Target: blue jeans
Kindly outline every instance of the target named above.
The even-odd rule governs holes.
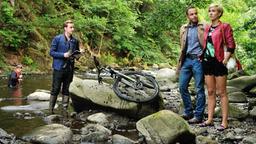
[[[193,115],[193,110],[190,93],[189,93],[188,89],[189,83],[192,77],[194,78],[195,82],[195,86],[197,94],[196,101],[196,105],[194,115],[194,117],[198,119],[202,119],[205,107],[205,102],[204,83],[204,76],[203,71],[202,64],[198,59],[194,59],[186,58],[181,68],[179,78],[179,88],[181,96],[183,101],[184,107],[184,114],[187,115]]]

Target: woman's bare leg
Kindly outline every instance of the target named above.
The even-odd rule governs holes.
[[[208,124],[213,122],[214,111],[216,104],[216,84],[215,77],[210,75],[206,75],[205,78],[205,82],[207,87],[208,95],[208,120],[204,123],[207,123]]]
[[[221,123],[225,128],[228,127],[228,105],[229,107],[228,103],[229,103],[226,89],[227,77],[225,76],[220,76],[216,77],[216,88],[217,92],[220,97],[221,106],[222,114],[222,123]]]

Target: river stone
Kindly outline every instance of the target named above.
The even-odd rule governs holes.
[[[50,93],[48,93],[40,91],[35,91],[37,92],[34,92],[28,95],[27,98],[29,100],[33,100],[48,101],[50,98]]]
[[[87,119],[88,121],[97,123],[101,125],[105,126],[109,123],[108,119],[108,115],[107,117],[104,113],[97,113],[92,115],[91,115],[87,117]]]
[[[228,80],[227,84],[228,86],[232,86],[238,88],[242,90],[243,89],[249,85],[255,82],[256,80],[256,75],[251,75],[253,76],[243,76],[230,80]]]
[[[109,108],[117,111],[128,116],[135,117],[140,117],[151,114],[158,110],[157,107],[152,106],[154,103],[161,104],[158,100],[148,103],[137,103],[124,100],[118,97],[114,92],[112,88],[112,85],[105,83],[99,84],[98,81],[94,80],[89,80],[87,79],[83,80],[77,77],[74,77],[69,89],[72,99],[74,108],[79,112],[83,110],[85,110],[80,107],[86,106],[87,110],[90,105],[90,109],[96,108],[100,106],[102,106],[105,108]],[[78,99],[80,100],[75,100]]]
[[[128,138],[121,135],[116,134],[112,136],[112,144],[135,144],[136,142]]]
[[[243,109],[242,107],[237,104],[229,104],[229,116],[230,118],[245,119],[248,115],[248,111]],[[215,112],[215,116],[220,117],[221,117],[221,109],[220,107],[216,107]]]
[[[256,116],[256,105],[250,112],[250,116],[255,118]]]
[[[48,124],[59,123],[61,121],[62,117],[61,115],[53,114],[51,115],[50,115],[46,117],[44,117],[44,121]]]
[[[232,86],[228,86],[226,87],[228,95],[230,93],[236,92],[238,92],[242,91],[238,88]]]
[[[204,136],[200,135],[196,137],[196,143],[199,144],[218,144],[218,142],[214,140],[211,139],[211,138]]]
[[[6,131],[1,128],[0,129],[0,137],[7,137],[11,137]],[[1,139],[2,138],[0,138],[0,139]]]
[[[172,83],[175,82],[176,78],[176,71],[172,69],[168,68],[163,68],[155,72],[157,73],[156,76],[157,81],[161,81],[160,82],[164,80],[168,82],[168,83]]]
[[[95,143],[100,142],[106,142],[110,139],[111,133],[111,131],[103,126],[98,124],[88,124],[88,125],[82,128],[81,131],[81,136],[82,142],[91,142]]]
[[[248,92],[253,93],[255,94],[256,92],[256,87],[253,88]]]
[[[136,123],[136,127],[139,132],[145,137],[147,144],[166,144],[179,142],[182,143],[195,143],[195,135],[190,128],[187,122],[177,114],[171,111],[167,110],[163,110],[143,118]]]
[[[229,93],[228,96],[229,102],[232,103],[246,103],[247,102],[247,98],[245,94],[242,92],[232,92],[234,93]]]
[[[255,144],[256,142],[256,135],[250,135],[252,136],[248,136],[243,139],[242,143],[245,144]]]
[[[31,142],[32,143],[36,143],[53,144],[64,144],[71,143],[72,138],[73,134],[71,130],[67,127],[63,125],[59,124],[49,124],[51,125],[47,125],[39,127],[31,132],[31,133],[24,136],[23,138]]]
[[[10,111],[31,111],[40,110],[44,110],[48,109],[49,105],[49,102],[39,102],[31,101],[29,103],[31,104],[27,105],[13,106],[7,106],[1,107],[1,110]],[[59,106],[56,103],[55,108]]]

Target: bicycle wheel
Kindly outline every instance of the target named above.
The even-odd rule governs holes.
[[[159,91],[159,87],[156,80],[150,75],[141,72],[137,72],[134,71],[130,72],[124,72],[123,74],[132,79],[130,79],[119,75],[117,79],[115,81],[113,85],[113,89],[117,96],[118,96],[123,99],[134,102],[138,102],[138,103],[142,102],[146,102],[151,100],[155,98],[158,95]]]

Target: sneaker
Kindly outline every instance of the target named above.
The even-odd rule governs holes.
[[[192,116],[194,115],[188,115],[184,114],[180,116],[182,117],[182,118],[186,120],[188,120],[194,117]]]
[[[197,124],[202,123],[202,119],[199,119],[195,117],[193,118],[188,120],[188,123],[191,124]]]

